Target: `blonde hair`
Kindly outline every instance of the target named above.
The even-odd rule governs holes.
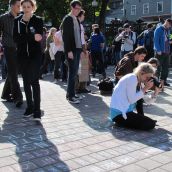
[[[48,37],[52,36],[52,34],[55,30],[56,31],[58,30],[54,27],[50,28],[48,35]]]
[[[23,3],[28,2],[30,3],[33,8],[33,12],[35,12],[37,8],[37,5],[35,0],[21,0],[21,5],[23,5]]]
[[[155,74],[155,70],[152,66],[151,64],[147,63],[141,63],[134,71],[134,73],[138,76],[140,76],[142,74]]]

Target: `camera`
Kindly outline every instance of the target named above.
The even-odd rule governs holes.
[[[153,80],[154,85],[159,88],[163,87],[162,86],[160,82],[158,81],[159,80],[153,77],[151,77],[150,80]]]
[[[129,38],[129,35],[124,35],[125,40],[126,39]]]

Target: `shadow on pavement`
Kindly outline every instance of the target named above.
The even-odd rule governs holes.
[[[110,131],[115,138],[120,140],[125,141],[129,143],[134,143],[136,147],[141,143],[141,148],[145,147],[145,151],[147,151],[147,153],[163,152],[170,151],[172,150],[172,139],[171,141],[172,136],[172,132],[169,131],[163,128],[155,128],[154,130],[147,132],[135,130],[125,129],[126,128],[113,127],[115,128],[111,128]],[[151,147],[157,149],[151,149]],[[151,151],[156,151],[154,152],[149,152]],[[146,147],[146,145],[148,146],[150,147]],[[139,147],[138,149],[140,149]]]
[[[35,170],[39,172],[50,171],[61,171],[68,172],[70,171],[68,167],[60,158],[57,146],[52,143],[48,138],[46,132],[44,128],[41,124],[37,124],[33,121],[28,119],[24,119],[21,115],[24,109],[14,109],[13,104],[3,102],[8,110],[6,119],[2,121],[4,121],[0,130],[0,143],[5,143],[3,144],[7,146],[3,148],[3,150],[7,149],[11,153],[10,157],[16,162],[11,162],[10,167],[14,168],[17,171],[26,171],[26,172]]]

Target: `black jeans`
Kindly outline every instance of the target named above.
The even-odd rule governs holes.
[[[103,75],[105,75],[105,69],[103,59],[102,52],[91,52],[91,56],[92,60],[93,71],[92,71],[94,75],[97,71]]]
[[[16,48],[8,47],[4,47],[4,55],[6,59],[7,71],[7,79],[6,79],[2,94],[1,98],[4,99],[8,99],[10,96],[11,93],[13,98],[14,98],[14,102],[21,101],[23,100],[22,91],[21,93],[20,86],[18,80],[18,76],[17,59]]]
[[[155,56],[159,61],[160,64],[159,64],[157,72],[158,78],[164,81],[166,81],[168,76],[169,71],[168,67],[169,69],[169,55],[167,54],[162,53],[164,54],[160,55],[156,54],[156,56]]]
[[[63,55],[61,57],[61,76],[62,80],[65,80],[63,81],[67,80],[67,65],[65,63],[66,57],[65,59],[65,55],[63,52]]]
[[[156,124],[156,121],[146,116],[141,115],[133,112],[130,112],[126,113],[127,117],[126,121],[122,116],[123,115],[119,115],[112,120],[117,123],[119,126],[133,129],[146,130],[150,130],[154,128]]]
[[[28,108],[32,108],[35,111],[40,111],[40,100],[41,102],[40,93],[39,75],[40,66],[41,62],[41,55],[38,54],[34,56],[36,57],[31,58],[29,57],[26,58],[25,56],[25,60],[21,62],[22,67],[22,71],[21,69],[23,79],[24,91],[25,91],[27,106]],[[36,118],[40,118],[40,116],[33,116]],[[38,115],[40,115],[40,113],[35,113]]]
[[[48,49],[46,52],[45,50],[45,53],[43,63],[40,69],[40,76],[42,76],[42,74],[46,73],[48,70],[48,66],[51,62],[51,58],[50,57]]]
[[[73,59],[69,59],[67,56],[68,66],[68,75],[67,90],[67,97],[71,98],[75,96],[75,83],[78,71],[79,65],[80,56],[81,52],[81,49],[76,49],[75,53],[74,51],[73,54],[74,58]]]
[[[55,59],[54,72],[54,79],[60,79],[61,78],[61,74],[60,69],[62,57],[64,54],[62,51],[57,51],[57,53],[55,55]]]

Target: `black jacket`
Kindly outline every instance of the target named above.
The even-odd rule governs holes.
[[[39,53],[41,53],[41,42],[39,42],[35,41],[34,35],[37,34],[43,34],[43,20],[39,17],[35,15],[33,15],[28,23],[27,23],[22,20],[23,14],[15,18],[14,22],[13,35],[14,40],[17,44],[17,53],[19,58],[22,57],[28,57],[33,58]]]
[[[62,25],[61,23],[62,34],[64,45],[64,49],[66,54],[71,51],[74,52],[76,50],[76,46],[74,32],[74,26],[73,19],[70,15],[66,15],[63,20]],[[81,33],[81,28],[80,30],[80,35]],[[80,22],[79,25],[80,27]]]

